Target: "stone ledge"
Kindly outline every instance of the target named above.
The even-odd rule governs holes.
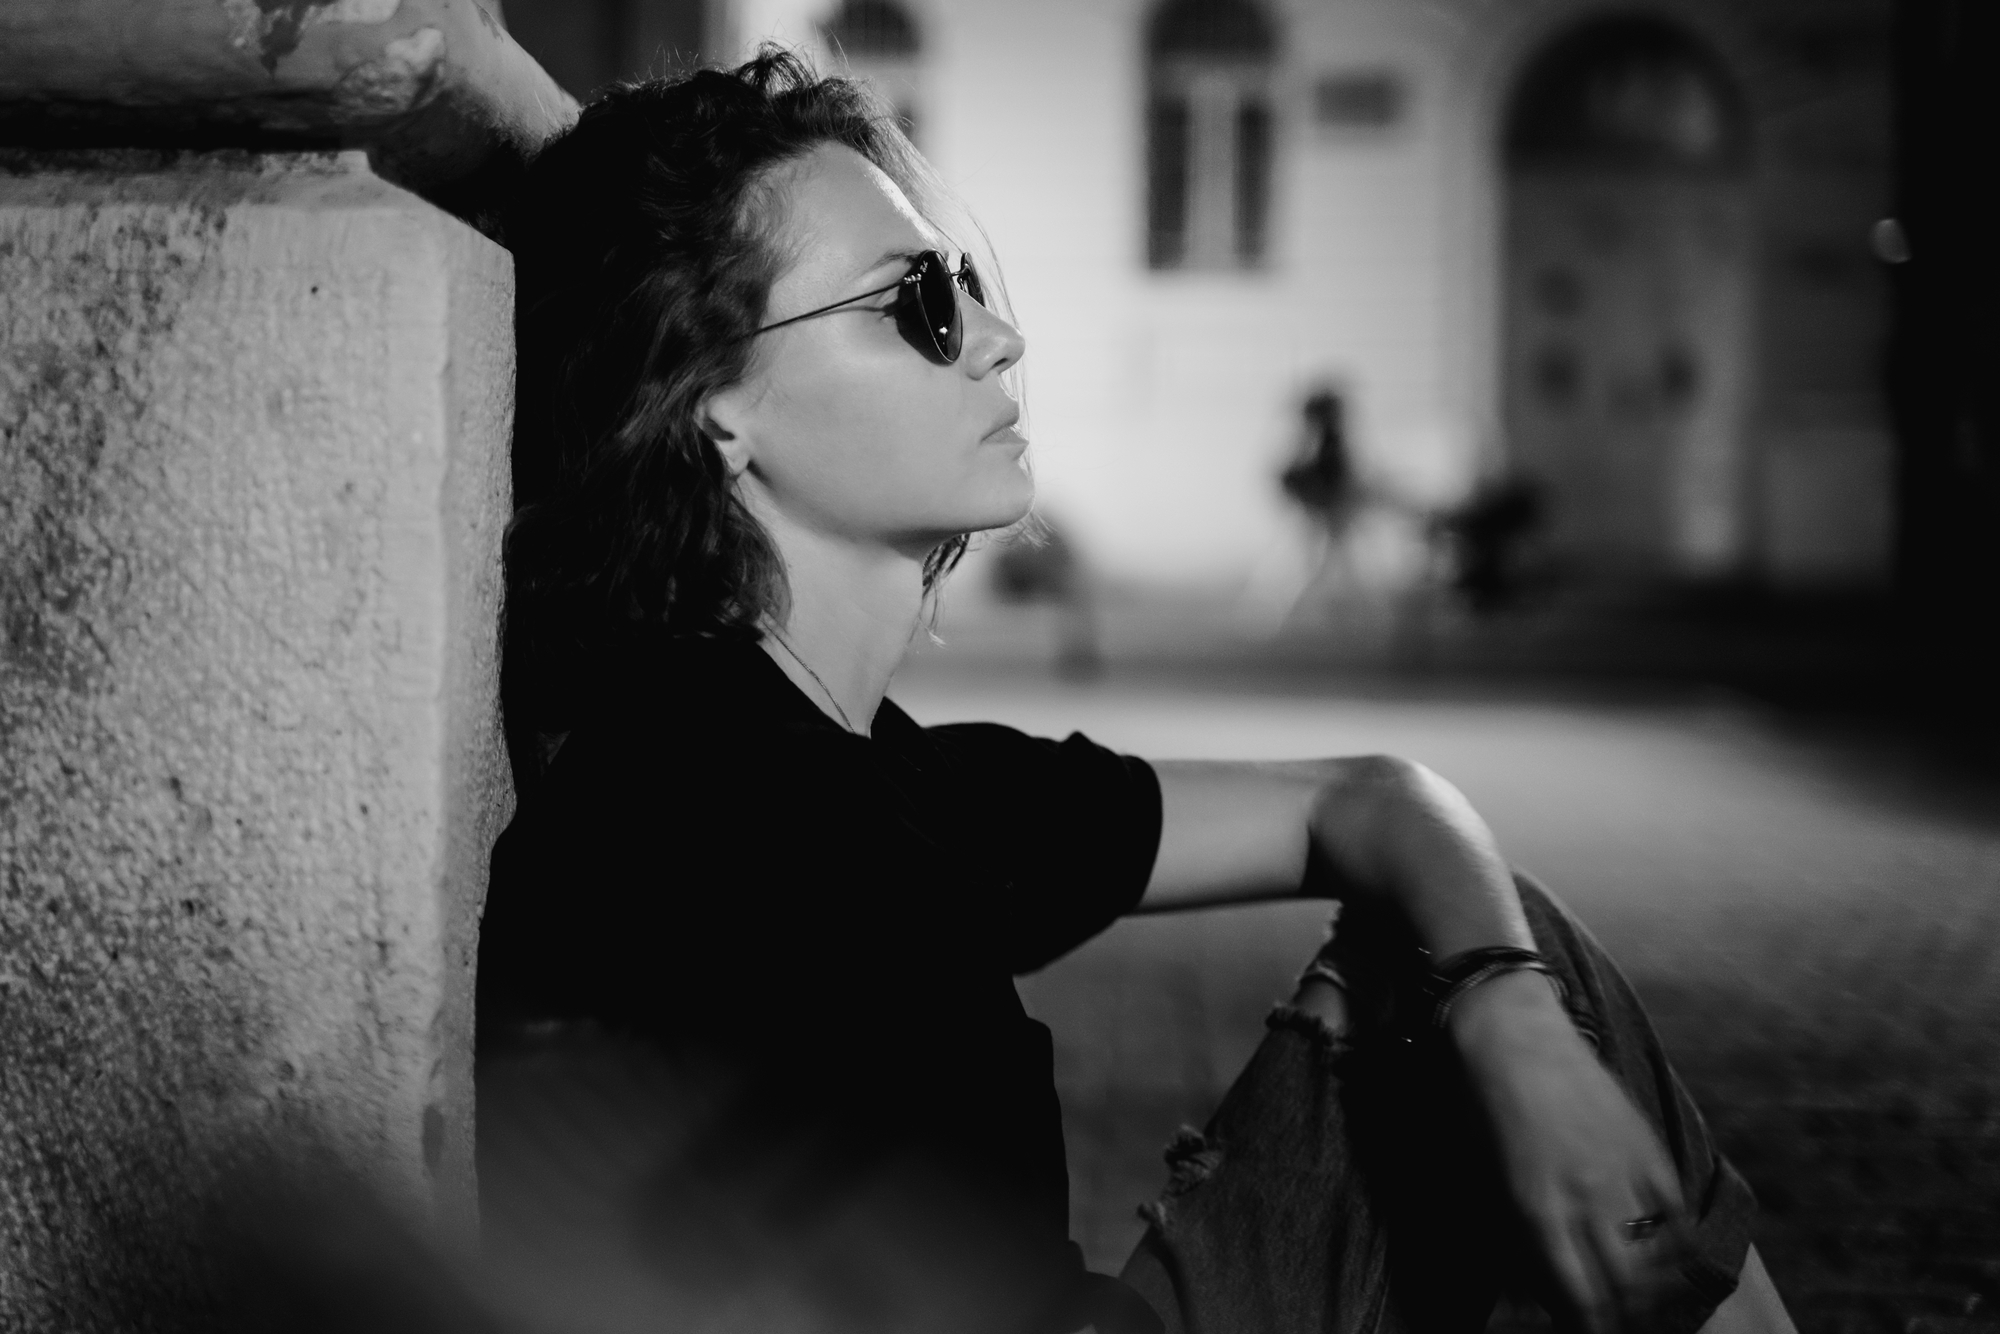
[[[8,0],[0,9],[0,144],[32,148],[366,149],[377,173],[478,224],[531,153],[574,120],[578,106],[505,31],[496,0],[119,0]]]

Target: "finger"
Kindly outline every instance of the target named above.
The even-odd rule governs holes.
[[[1645,1230],[1652,1234],[1645,1245],[1659,1268],[1676,1270],[1682,1258],[1693,1250],[1692,1227],[1679,1175],[1663,1147],[1655,1140],[1639,1192],[1645,1206],[1627,1217],[1633,1219],[1658,1218],[1659,1226]]]
[[[1653,1242],[1655,1252],[1667,1266],[1673,1266],[1693,1248],[1692,1222],[1684,1198],[1679,1178],[1662,1156],[1649,1173],[1642,1193],[1649,1196],[1651,1204],[1634,1217],[1646,1216],[1659,1217],[1662,1221]]]
[[[1586,1230],[1593,1259],[1597,1262],[1610,1307],[1620,1328],[1643,1327],[1664,1293],[1666,1271],[1662,1260],[1665,1220],[1661,1220],[1657,1229],[1634,1230],[1627,1219],[1599,1221]]]
[[[1613,1211],[1611,1216],[1619,1221],[1596,1232],[1593,1239],[1608,1268],[1616,1274],[1614,1293],[1626,1318],[1644,1324],[1665,1305],[1680,1281],[1682,1263],[1692,1244],[1685,1213],[1668,1200],[1656,1200],[1649,1206],[1634,1206],[1628,1211]]]
[[[1654,1208],[1652,1215],[1661,1221],[1646,1246],[1658,1269],[1670,1276],[1678,1273],[1683,1261],[1695,1252],[1694,1226],[1686,1210],[1663,1202]]]

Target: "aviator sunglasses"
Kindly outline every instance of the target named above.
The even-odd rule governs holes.
[[[983,287],[968,255],[954,273],[943,254],[935,250],[926,250],[913,255],[909,270],[895,282],[759,328],[757,335],[815,317],[891,291],[897,292],[893,310],[900,335],[925,358],[939,365],[954,365],[962,350],[964,323],[957,297],[958,289],[984,307]]]

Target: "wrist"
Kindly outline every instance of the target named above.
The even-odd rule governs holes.
[[[1488,979],[1459,997],[1452,1007],[1445,1026],[1450,1039],[1464,1058],[1475,1063],[1487,1056],[1501,1054],[1516,1043],[1548,1031],[1553,1024],[1573,1033],[1573,1028],[1549,976],[1524,970],[1500,974]]]

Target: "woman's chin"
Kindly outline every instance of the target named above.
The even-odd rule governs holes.
[[[1035,484],[1024,468],[1016,468],[1005,486],[997,487],[989,503],[980,507],[983,512],[977,522],[967,526],[963,531],[976,532],[1009,527],[1022,521],[1031,511],[1035,498]]]
[[[924,521],[904,527],[895,545],[902,548],[927,550],[931,546],[958,536],[1010,527],[1028,516],[1035,498],[1035,483],[1024,467],[1010,462],[1009,467],[984,471],[976,488],[962,488],[951,503],[936,510]]]

